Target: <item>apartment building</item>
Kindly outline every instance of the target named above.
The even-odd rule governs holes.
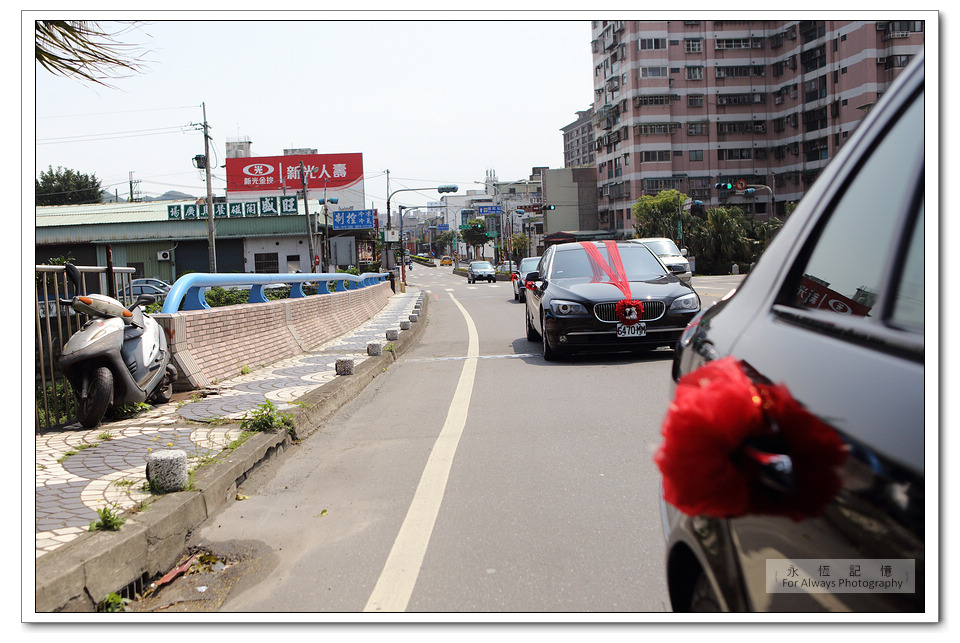
[[[924,46],[924,21],[680,21],[593,21],[592,26],[594,89],[593,119],[598,180],[598,212],[600,228],[629,231],[632,227],[631,205],[641,196],[674,188],[707,205],[734,204],[760,218],[783,216],[785,203],[798,200],[901,70]],[[732,183],[733,190],[716,190],[714,185]]]
[[[564,168],[593,167],[595,163],[594,129],[591,109],[576,112],[577,120],[560,129],[563,133],[564,155]]]

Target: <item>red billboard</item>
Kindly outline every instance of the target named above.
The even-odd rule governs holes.
[[[301,167],[302,161],[309,190],[340,189],[362,183],[363,176],[362,153],[347,153],[343,154],[309,154],[262,157],[226,158],[227,192],[283,192],[287,190],[298,190],[302,188]]]

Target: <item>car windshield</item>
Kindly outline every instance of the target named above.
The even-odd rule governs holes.
[[[472,268],[477,269],[493,269],[492,263],[487,262],[475,262],[471,264]]]
[[[551,278],[556,279],[589,278],[598,281],[608,281],[609,277],[598,263],[588,255],[584,248],[578,247],[556,252],[551,269]],[[639,244],[618,244],[617,246],[628,281],[638,281],[656,277],[665,274],[664,267],[647,248]],[[597,248],[608,268],[615,271],[604,243]]]
[[[657,254],[660,255],[680,255],[680,252],[676,245],[670,239],[660,239],[658,240],[646,241],[642,242]]]
[[[526,258],[521,261],[519,269],[520,272],[527,272],[535,270],[540,260],[539,256],[532,258]]]

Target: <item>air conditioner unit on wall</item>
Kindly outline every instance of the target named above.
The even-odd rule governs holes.
[[[171,259],[170,255],[170,251],[166,250],[162,251],[157,251],[157,259],[160,261],[168,261]]]

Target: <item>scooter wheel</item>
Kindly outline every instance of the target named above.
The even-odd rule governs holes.
[[[172,383],[160,387],[153,396],[151,401],[156,404],[166,404],[172,399],[173,391],[173,386]]]
[[[113,379],[112,372],[105,366],[96,369],[92,375],[87,397],[79,401],[79,418],[82,425],[87,428],[91,428],[97,426],[105,414],[111,402],[113,390]]]

